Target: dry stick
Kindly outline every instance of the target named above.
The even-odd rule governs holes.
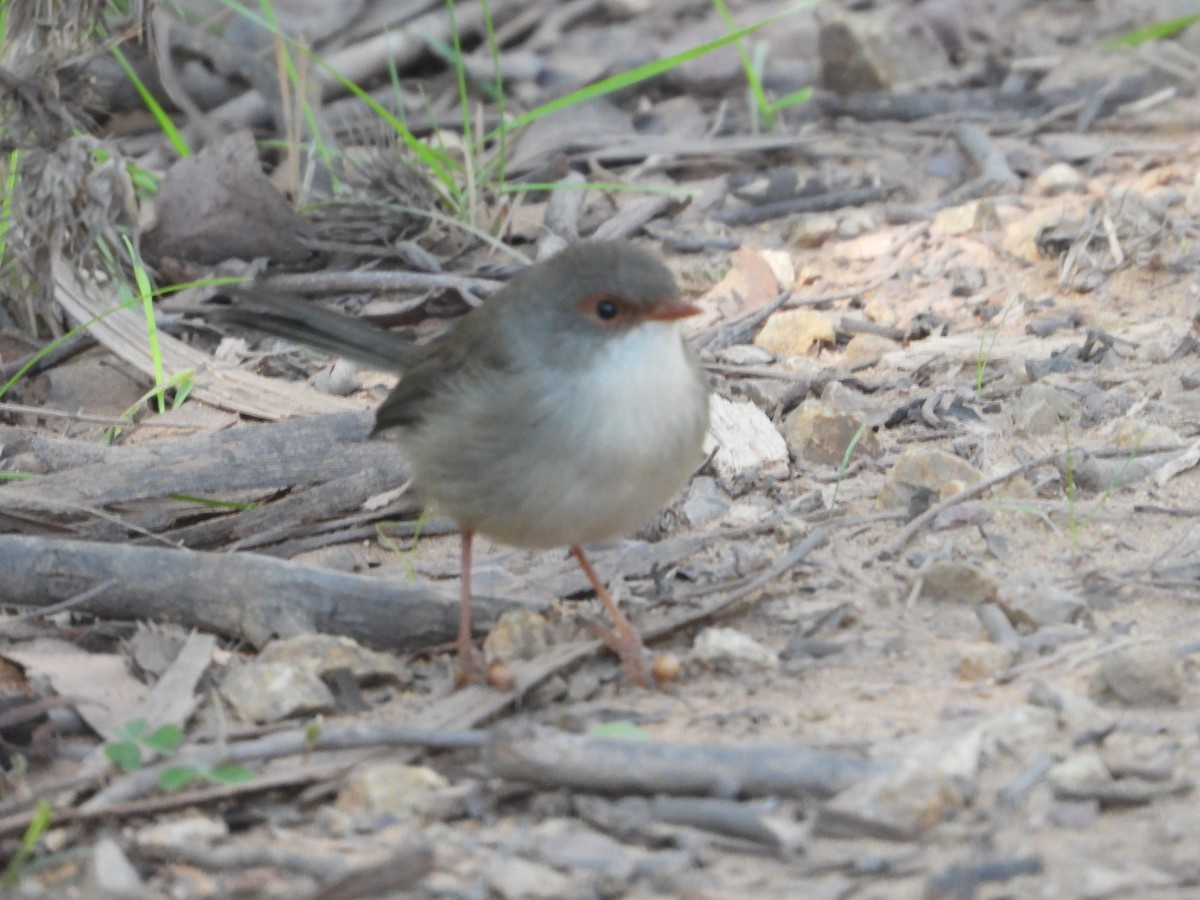
[[[91,614],[116,618],[144,618],[170,621],[261,645],[277,636],[316,632],[347,636],[359,641],[396,650],[418,650],[440,643],[451,635],[458,603],[430,585],[392,583],[364,576],[350,575],[249,553],[217,554],[93,542],[0,535],[0,571],[6,572],[5,602],[27,606],[48,604],[107,579],[114,579],[122,589],[93,597],[85,606]],[[519,605],[513,600],[476,596],[481,622],[491,623],[505,610]]]
[[[801,213],[821,212],[882,201],[888,197],[889,189],[876,187],[865,187],[832,192],[814,196],[806,196],[765,204],[759,206],[718,212],[710,216],[712,220],[728,225],[752,225],[789,215]]]
[[[86,604],[93,598],[115,586],[117,582],[111,578],[58,603],[46,607],[28,610],[24,612],[5,617],[0,623],[0,632],[7,630],[12,624],[25,620],[39,618],[65,611]]]
[[[156,788],[160,777],[168,769],[182,766],[201,768],[222,763],[242,763],[330,750],[373,749],[384,747],[419,747],[429,749],[454,749],[483,747],[487,733],[473,730],[445,731],[370,723],[322,727],[313,735],[308,728],[291,730],[236,744],[194,749],[154,765],[141,768],[117,780],[91,798],[81,808],[87,812],[98,812],[142,795]]]
[[[1013,478],[1055,461],[1062,454],[1052,453],[1031,461],[999,475],[981,482],[931,507],[908,524],[874,556],[872,561],[880,561],[895,558],[919,530],[926,526],[945,510],[986,493],[990,489]]]
[[[595,793],[648,795],[665,793],[689,796],[772,796],[828,798],[867,776],[887,770],[883,765],[855,756],[815,750],[795,745],[725,746],[680,744],[593,738],[550,729],[523,724],[494,728],[486,743],[485,760],[490,775],[550,787],[559,787]]]
[[[315,765],[274,776],[259,777],[255,781],[231,785],[224,785],[192,791],[183,791],[148,798],[93,811],[86,811],[80,807],[55,809],[50,822],[56,826],[107,818],[118,819],[136,815],[151,815],[181,808],[236,798],[248,794],[295,786],[300,783],[322,781],[339,776],[354,763],[339,761],[325,765]],[[22,833],[27,829],[34,815],[31,811],[0,818],[0,837],[8,837]]]
[[[0,411],[31,415],[36,417],[59,418],[74,422],[112,426],[131,427],[135,425],[139,427],[173,428],[178,429],[192,426],[157,421],[135,422],[128,418],[112,416],[93,415],[75,412],[62,411],[46,407],[40,407],[4,401],[0,403]]]
[[[331,271],[273,275],[255,283],[255,287],[278,292],[314,295],[344,292],[415,290],[456,290],[470,294],[477,293],[487,296],[502,287],[502,282],[489,279],[468,277],[451,273],[435,273],[382,270],[364,271]]]
[[[1010,668],[996,677],[997,683],[1004,684],[1014,681],[1021,676],[1055,667],[1067,660],[1066,670],[1072,671],[1084,663],[1096,658],[1139,644],[1161,641],[1162,637],[1158,635],[1147,635],[1121,641],[1099,648],[1093,648],[1082,652],[1072,647],[1061,648],[1047,656],[1038,658]]]
[[[980,171],[979,180],[984,183],[1006,188],[1014,187],[1020,183],[1020,178],[1012,171],[1003,155],[992,140],[979,126],[969,122],[962,122],[955,128],[955,137],[963,148],[970,156]]]

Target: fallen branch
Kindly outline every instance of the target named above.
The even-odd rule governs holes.
[[[772,796],[824,799],[833,796],[863,778],[883,771],[882,765],[856,756],[811,750],[800,746],[767,745],[747,746],[682,745],[653,742],[594,738],[525,725],[494,728],[485,749],[485,761],[491,775],[542,786],[608,794],[666,794],[692,796],[741,797]]]
[[[350,575],[251,553],[222,554],[60,539],[0,535],[0,600],[7,604],[37,607],[59,602],[108,579],[116,585],[75,608],[104,618],[168,621],[261,645],[273,638],[313,632],[347,636],[372,646],[407,652],[450,641],[457,632],[458,600],[420,583],[398,585],[365,576]],[[497,598],[477,597],[479,628],[487,628],[500,613],[519,604]]]

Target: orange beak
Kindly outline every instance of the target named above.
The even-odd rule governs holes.
[[[697,306],[677,298],[673,298],[657,303],[646,315],[647,319],[661,321],[673,321],[701,313],[701,309]]]

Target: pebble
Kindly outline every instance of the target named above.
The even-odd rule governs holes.
[[[788,449],[784,440],[767,415],[758,407],[748,401],[732,401],[714,394],[710,403],[711,425],[704,444],[704,453],[712,455],[712,466],[720,477],[730,479],[742,476],[763,477],[782,477],[788,473]]]
[[[348,776],[335,802],[336,808],[347,815],[359,826],[370,826],[382,819],[417,819],[421,817],[423,803],[430,794],[450,788],[449,782],[441,775],[429,767],[384,762],[358,765]]]
[[[1012,411],[1014,426],[1019,433],[1031,436],[1062,432],[1065,423],[1079,423],[1083,403],[1074,392],[1039,381],[1023,388],[1015,399]]]
[[[937,448],[922,446],[910,446],[899,457],[888,473],[877,500],[879,507],[885,509],[907,507],[917,491],[924,487],[942,500],[960,491],[962,485],[972,486],[982,480],[982,474],[969,463],[954,454]]]
[[[502,614],[483,642],[483,652],[486,664],[508,663],[535,658],[549,647],[548,625],[544,616],[531,610],[513,609]]]
[[[958,651],[958,673],[960,678],[971,681],[983,680],[995,678],[1011,666],[1014,656],[1012,652],[996,644],[988,642],[977,642],[961,646]]]
[[[793,457],[822,465],[840,466],[851,443],[855,441],[852,456],[866,455],[875,458],[883,454],[877,435],[870,427],[863,428],[869,423],[866,414],[834,398],[807,399],[788,415],[783,421],[783,437]]]
[[[754,639],[734,628],[706,628],[697,635],[690,653],[691,660],[713,667],[731,666],[736,669],[776,670],[779,666],[779,657]]]
[[[231,671],[224,679],[220,687],[221,694],[243,720],[264,723],[316,712],[332,710],[337,705],[334,696],[322,680],[315,674],[287,663],[258,661],[245,664]]]
[[[1157,641],[1153,643],[1129,646],[1113,652],[1102,659],[1094,687],[1099,695],[1110,693],[1126,706],[1138,706],[1176,704],[1182,699],[1184,690],[1183,676],[1179,661],[1172,649],[1165,642]]]
[[[890,840],[912,840],[938,823],[949,814],[965,805],[965,797],[950,777],[930,768],[923,761],[913,760],[896,771],[868,777],[844,791],[821,808],[816,825],[817,833],[840,837],[875,837]]]
[[[772,314],[766,321],[754,340],[755,345],[781,357],[793,357],[808,356],[819,344],[832,344],[837,337],[833,317],[810,307],[792,310],[783,310]]]

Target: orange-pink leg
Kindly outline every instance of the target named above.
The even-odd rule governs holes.
[[[483,659],[474,642],[472,633],[471,590],[472,553],[473,531],[465,528],[461,530],[460,613],[459,631],[457,641],[458,667],[455,680],[456,685],[483,684],[487,682],[487,674]]]
[[[646,648],[640,635],[612,598],[603,582],[599,578],[580,545],[573,545],[570,549],[583,571],[613,624],[614,631],[605,642],[620,658],[622,668],[631,681],[642,687],[648,687],[652,684],[646,658]]]

